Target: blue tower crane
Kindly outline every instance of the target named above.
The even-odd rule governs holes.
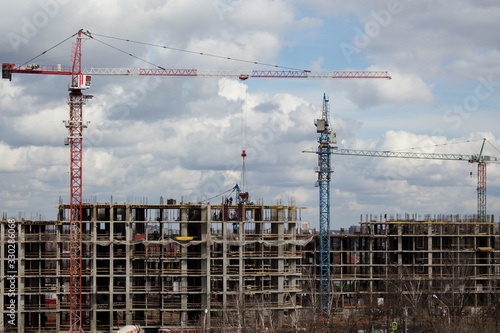
[[[332,133],[329,127],[329,97],[324,93],[322,114],[321,119],[317,119],[315,123],[319,136],[317,140],[319,144],[318,148],[316,152],[318,156],[318,168],[316,172],[318,175],[317,185],[319,188],[319,214],[320,236],[320,249],[319,253],[320,269],[320,286],[321,308],[324,316],[329,318],[330,298],[330,191],[331,175],[333,172],[331,165],[331,152],[333,148],[332,144],[336,143],[336,134]]]

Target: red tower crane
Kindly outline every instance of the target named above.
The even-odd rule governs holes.
[[[82,110],[87,100],[93,96],[84,95],[81,91],[90,88],[91,80],[91,75],[119,75],[192,77],[196,76],[207,77],[232,77],[244,80],[251,78],[317,78],[322,79],[391,78],[387,71],[342,71],[314,72],[307,70],[214,70],[192,69],[170,69],[161,67],[155,68],[88,68],[82,70],[81,61],[82,51],[81,46],[83,37],[94,38],[88,31],[80,30],[70,38],[76,36],[76,41],[73,45],[72,54],[72,67],[66,67],[55,65],[50,66],[33,64],[19,65],[12,63],[2,63],[2,78],[12,80],[12,73],[21,74],[66,75],[71,76],[71,84],[69,88],[69,121],[65,122],[68,129],[68,141],[70,148],[70,230],[70,325],[69,332],[84,332],[82,320],[82,277],[81,272],[82,262],[82,151],[83,129],[87,127],[83,120]]]

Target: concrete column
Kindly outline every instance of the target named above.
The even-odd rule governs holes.
[[[202,252],[201,255],[202,260],[201,269],[205,271],[206,273],[202,280],[202,304],[204,304],[204,308],[201,310],[208,309],[206,316],[206,328],[210,328],[210,305],[211,283],[210,260],[211,254],[210,250],[211,224],[211,205],[202,206],[202,214],[201,219],[202,227],[201,240],[205,242],[201,249]]]
[[[432,225],[428,225],[427,228],[428,228],[427,233],[427,248],[428,260],[427,264],[428,268],[428,275],[429,281],[432,281],[433,273],[433,254],[432,249],[433,245],[432,240]]]
[[[133,245],[131,245],[133,240],[132,223],[133,218],[132,213],[132,208],[128,203],[125,207],[126,238],[126,282],[125,289],[126,287],[125,301],[126,323],[128,325],[132,325],[132,306],[131,283],[132,276],[131,273],[132,267]]]
[[[227,226],[227,222],[223,221],[221,221],[222,225],[222,255],[223,271],[222,286],[223,291],[223,295],[222,299],[223,305],[222,309],[223,313],[227,310],[227,293],[228,289],[227,282],[227,272],[228,260],[227,256],[228,250],[228,245],[227,243],[228,239]]]
[[[94,222],[98,220],[98,219],[97,216],[98,218],[97,211],[98,211],[97,206],[96,204],[93,204],[91,210],[91,221],[95,221]]]
[[[278,271],[272,273],[276,274],[273,278],[275,282],[275,287],[278,292],[276,295],[275,300],[277,303],[278,307],[282,307],[284,303],[284,268],[285,260],[283,259],[284,255],[284,245],[280,245],[276,244],[277,258],[273,260],[275,261],[275,265],[271,266]],[[279,242],[284,240],[284,209],[273,209],[270,215],[276,217],[275,222],[272,222],[271,227],[274,238]],[[276,310],[277,320],[277,325],[282,326],[284,319],[284,313],[282,309]]]
[[[187,272],[188,268],[187,255],[187,248],[181,246],[181,255],[180,259],[181,265],[180,263],[181,269],[181,290],[186,290],[186,287],[188,287],[188,276]],[[180,213],[181,213],[180,232],[182,237],[188,237],[188,208],[181,208]],[[181,296],[181,309],[187,309],[188,303],[188,296],[185,292]],[[188,320],[187,311],[181,311],[181,319],[185,324]]]
[[[369,258],[369,274],[370,278],[369,282],[370,288],[370,294],[373,295],[373,268],[374,270],[373,263],[373,258],[374,254],[373,249],[373,243],[375,238],[371,237],[368,237],[367,239],[369,250],[368,254]],[[373,228],[371,228],[372,230],[373,233]],[[373,299],[370,300],[373,302]]]
[[[114,284],[114,246],[113,242],[114,238],[114,212],[113,199],[111,195],[109,214],[109,238],[110,242],[109,246],[110,256],[109,262],[110,276],[109,281],[110,279],[110,284],[109,305],[108,311],[110,318],[110,325],[112,328],[114,324],[113,319],[113,312],[114,308],[113,306]],[[124,284],[129,284],[128,280]],[[96,285],[96,283],[93,284]]]
[[[241,221],[239,222],[238,235],[238,248],[239,254],[238,252],[239,264],[239,290],[242,303],[244,299],[243,291],[244,293],[244,281],[245,269],[243,251],[244,253],[244,243],[245,237],[244,230],[245,226],[246,208],[244,203],[242,203],[242,212]]]
[[[288,283],[290,287],[296,288],[297,282],[297,277],[295,273],[297,269],[297,263],[298,259],[295,258],[297,253],[295,245],[289,245],[289,250],[292,256],[288,261],[289,263],[289,267],[292,272],[288,279]],[[289,219],[288,228],[288,232],[291,236],[290,235],[290,240],[296,240],[297,238],[298,230],[296,220],[297,211],[294,207],[294,209],[289,209],[288,214],[288,221]],[[293,310],[289,311],[290,320],[290,324],[297,325],[297,320],[296,301],[297,301],[295,292],[289,292],[291,301],[294,306]]]
[[[24,268],[25,261],[21,259],[26,257],[25,256],[24,227],[21,223],[21,221],[18,221],[17,226],[17,233],[16,246],[18,250],[18,254],[16,259],[17,263],[17,296],[16,294],[17,301],[17,329],[18,333],[24,333],[24,314],[22,310],[25,304],[24,299],[21,294],[24,289],[25,285],[24,281],[25,271],[25,266]]]
[[[61,243],[62,225],[55,226],[57,231],[56,236],[56,285],[58,289],[57,298],[57,308],[58,312],[56,316],[56,328],[58,333],[60,331],[62,311],[60,302],[61,300],[60,292],[62,289],[60,275],[61,277],[61,252],[62,248],[60,245]]]
[[[97,239],[97,208],[94,204],[91,210],[91,223],[90,221],[91,237],[93,250],[91,253],[92,257],[90,259],[92,262],[91,274],[91,278],[94,282],[91,287],[93,295],[97,294],[97,243],[96,245]],[[93,309],[90,310],[92,316],[89,316],[95,320],[91,320],[91,330],[94,331],[96,330],[97,323],[95,319],[97,318],[96,313],[96,306],[93,306]],[[92,304],[96,305],[96,300],[94,299]],[[96,297],[92,296],[90,297]]]

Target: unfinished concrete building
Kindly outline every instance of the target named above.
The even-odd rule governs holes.
[[[279,205],[271,206],[252,204],[176,204],[175,200],[170,200],[165,204],[149,205],[108,203],[104,204],[83,204],[82,301],[84,328],[86,332],[108,332],[126,324],[137,324],[152,333],[162,328],[178,329],[198,329],[202,327],[241,327],[271,323],[281,325],[296,318],[300,271],[301,249],[313,236],[299,234],[300,208]],[[57,332],[69,329],[69,205],[60,204],[58,221],[41,222],[15,221],[16,253],[16,274],[13,310],[18,321],[14,332]],[[8,327],[9,297],[1,297],[0,302],[2,313],[0,327]],[[7,279],[8,250],[4,247],[6,251],[1,251],[2,279]],[[4,219],[1,228],[1,239],[7,241],[13,225]],[[250,313],[249,308],[259,310]]]
[[[283,326],[302,327],[315,304],[313,300],[317,295],[319,238],[313,233],[300,233],[300,208],[292,206],[239,205],[179,204],[170,199],[166,204],[150,205],[104,203],[84,204],[82,292],[85,332],[107,332],[127,324],[139,324],[148,332],[214,329],[237,327]],[[355,308],[378,307],[391,303],[395,294],[418,295],[424,307],[436,295],[452,307],[456,297],[462,297],[463,307],[478,308],[492,305],[499,294],[500,260],[500,239],[497,226],[491,215],[485,223],[476,223],[476,216],[441,215],[371,216],[364,219],[353,233],[331,234],[331,287],[332,313],[340,319]],[[69,295],[69,205],[60,205],[58,221],[19,221],[9,223],[5,215],[0,227],[2,246],[0,261],[3,286],[0,307],[2,311],[0,326],[8,328],[12,312],[18,320],[15,332],[60,332],[68,329]],[[11,260],[10,239],[15,239],[16,247]]]
[[[395,294],[406,295],[422,301],[419,306],[425,307],[426,302],[431,302],[434,295],[448,303],[450,308],[459,302],[463,308],[479,308],[492,305],[500,295],[500,236],[493,216],[488,216],[486,222],[482,223],[477,222],[477,216],[444,215],[387,215],[367,215],[353,233],[340,233],[331,236],[331,250],[332,312],[341,317],[353,309],[370,306],[381,306],[391,302]],[[316,272],[318,242],[312,242],[303,251],[303,272]],[[305,273],[301,284],[305,286],[309,283]],[[411,303],[399,304],[401,308],[411,306]]]

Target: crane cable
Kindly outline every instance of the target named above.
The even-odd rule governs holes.
[[[426,146],[416,147],[409,148],[403,149],[399,149],[396,151],[404,152],[404,151],[420,149],[425,148],[438,147],[442,146],[446,146],[463,143],[467,143],[472,142],[481,141],[484,139],[477,139],[475,140],[467,140],[454,142],[448,143],[438,144]]]
[[[245,85],[241,79],[240,81],[240,104],[242,112],[241,118],[241,122],[242,144],[242,150],[246,149],[247,140],[246,125],[246,114],[247,94],[247,90],[245,89]]]
[[[486,140],[486,141],[493,149],[499,153],[500,153],[500,150],[495,147],[489,140]]]
[[[300,71],[305,71],[307,70],[271,64],[261,62],[235,58],[224,56],[207,53],[188,50],[161,45],[137,41],[121,38],[99,34],[92,33],[87,30],[83,34],[89,38],[118,51],[132,57],[165,71],[165,68],[135,55],[103,41],[94,37],[96,36],[138,44],[142,45],[155,47],[193,54],[222,59],[259,65],[276,68]],[[77,35],[78,35],[78,31],[72,35],[58,43],[22,64],[21,66],[25,65],[43,55]]]
[[[241,107],[241,124],[242,146],[242,161],[241,184],[241,190],[243,193],[247,192],[247,184],[246,171],[245,160],[246,156],[247,136],[246,112],[247,100],[247,89],[244,89],[244,85],[243,80],[240,80],[241,95],[240,99]]]
[[[78,35],[78,32],[74,34],[65,39],[58,43],[48,49],[44,51],[38,55],[23,63],[21,66],[23,66],[29,63],[34,60],[50,51],[63,43],[77,35]]]
[[[123,50],[110,44],[103,41],[95,38],[93,34],[92,34],[88,31],[87,31],[83,33],[88,37],[94,40],[120,52],[128,55],[139,60],[156,67],[162,70],[166,70],[163,67],[146,60],[126,51]]]
[[[223,195],[229,192],[232,192],[228,195],[230,196],[235,190],[234,186],[233,188],[230,189],[220,193],[214,196],[201,201],[202,202],[206,202],[210,201],[210,200]]]
[[[160,48],[181,52],[193,54],[210,57],[228,60],[259,65],[276,68],[286,69],[291,70],[304,71],[304,69],[300,69],[291,67],[282,66],[274,64],[270,64],[261,62],[242,59],[235,58],[213,54],[196,51],[189,50],[178,48],[162,45],[150,43],[138,41],[122,38],[104,35],[100,34],[92,33],[92,35],[121,41]],[[87,33],[91,33],[87,31]]]
[[[160,69],[164,70],[165,68],[134,55],[110,44],[95,38],[89,31],[85,31],[87,32],[81,32],[87,37],[105,45],[120,52],[128,55],[139,60],[149,64]],[[21,66],[23,66],[29,63],[43,55],[72,38],[77,35],[78,35],[78,32],[77,32],[46,50],[22,64]]]

